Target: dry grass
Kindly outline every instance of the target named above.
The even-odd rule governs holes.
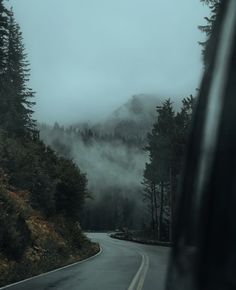
[[[14,204],[15,211],[15,215],[24,217],[27,226],[30,232],[30,240],[26,248],[20,261],[7,259],[0,251],[0,286],[15,282],[60,267],[80,260],[88,257],[98,252],[99,250],[99,246],[90,242],[86,239],[77,223],[71,224],[62,217],[60,215],[49,221],[37,211],[32,209],[29,202],[29,193],[25,192],[18,192],[13,190],[7,192],[7,196],[10,202]],[[78,238],[78,243],[74,244],[73,240]]]

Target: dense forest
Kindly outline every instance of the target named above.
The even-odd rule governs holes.
[[[41,138],[62,156],[72,159],[86,172],[89,180],[88,186],[91,197],[86,203],[80,218],[83,228],[90,230],[108,230],[121,229],[124,227],[140,229],[146,219],[143,206],[142,197],[142,187],[141,183],[142,179],[143,169],[145,165],[146,155],[143,149],[146,143],[146,135],[151,128],[155,118],[155,106],[162,103],[158,97],[143,95],[138,95],[132,97],[128,102],[114,111],[109,118],[102,123],[91,124],[85,123],[78,123],[67,127],[61,126],[57,123],[53,126],[41,125],[39,126]]]
[[[127,229],[146,230],[154,239],[169,241],[171,234],[172,205],[178,187],[177,183],[182,169],[182,162],[187,142],[187,138],[190,127],[195,99],[191,96],[182,100],[182,106],[175,105],[169,100],[165,101],[161,98],[144,95],[133,96],[131,100],[119,108],[105,122],[98,124],[77,124],[67,127],[61,126],[57,123],[53,126],[39,125],[40,134],[44,141],[51,146],[61,155],[74,160],[89,174],[89,190],[91,194],[91,198],[86,204],[81,216],[81,221],[84,228],[88,230],[104,230]]]
[[[151,219],[151,227],[154,236],[159,240],[165,240],[172,241],[172,231],[175,205],[183,164],[187,143],[189,133],[191,125],[195,101],[195,99],[191,96],[182,100],[183,105],[180,111],[176,113],[173,109],[170,99],[166,100],[161,106],[157,107],[158,118],[147,138],[147,145],[145,148],[149,155],[149,160],[146,164],[143,177],[144,193],[144,200],[147,202]]]
[[[152,131],[147,136],[147,145],[145,148],[149,156],[149,160],[146,164],[143,176],[144,194],[144,200],[147,203],[150,217],[150,226],[153,237],[158,240],[173,241],[173,232],[175,224],[175,217],[178,199],[178,194],[181,183],[181,175],[183,171],[187,147],[192,121],[197,100],[192,96],[183,99],[181,108],[177,113],[174,109],[171,100],[167,99],[161,106],[157,106],[157,119],[153,126]],[[199,25],[199,29],[206,35],[206,40],[198,43],[202,46],[202,55],[205,68],[208,66],[214,48],[209,45],[210,40],[221,1],[219,0],[201,0],[204,4],[209,6],[211,13],[209,18],[205,17],[205,25]]]
[[[77,258],[97,250],[82,234],[79,224],[78,216],[88,194],[86,175],[71,161],[59,156],[49,147],[40,140],[35,120],[33,119],[34,93],[28,85],[29,76],[29,66],[24,47],[22,34],[19,26],[16,22],[12,10],[8,10],[1,0],[0,5],[0,131],[0,284],[12,281],[48,270],[67,263],[73,259],[74,254]]]
[[[126,104],[113,113],[112,117],[100,124],[79,123],[66,127],[56,124],[52,127],[41,124],[39,127],[43,140],[52,147],[61,155],[73,159],[76,163],[81,165],[88,174],[89,178],[89,188],[92,194],[83,211],[81,217],[82,224],[86,229],[99,230],[110,230],[126,228],[145,230],[147,235],[159,240],[172,241],[172,236],[177,195],[184,164],[184,158],[196,100],[193,96],[184,98],[181,105],[175,104],[170,100],[152,96],[151,101],[149,95],[136,95]],[[206,41],[198,43],[202,46],[203,60],[206,67],[209,60],[210,51],[207,46],[213,27],[220,1],[200,1],[210,6],[211,16],[205,18],[206,24],[198,27],[206,36]]]
[[[147,203],[150,215],[150,223],[153,237],[158,240],[173,241],[173,232],[175,224],[175,216],[178,198],[178,194],[181,183],[181,175],[183,171],[186,152],[194,111],[197,101],[193,96],[182,99],[182,108],[176,113],[174,109],[171,100],[167,99],[162,105],[157,107],[157,119],[153,126],[152,131],[147,136],[147,145],[145,148],[149,155],[149,160],[146,164],[143,177],[144,193],[144,199]],[[200,0],[206,5],[210,7],[211,14],[209,18],[205,17],[206,24],[198,27],[206,36],[206,40],[198,43],[202,46],[203,63],[207,68],[214,48],[209,45],[210,40],[221,1],[219,0]]]
[[[81,228],[89,230],[135,230],[146,234],[148,238],[166,242],[173,240],[174,218],[188,138],[197,98],[191,96],[184,98],[181,104],[174,104],[172,100],[144,94],[133,96],[131,100],[116,110],[112,116],[102,123],[79,123],[66,126],[57,123],[53,126],[38,124],[34,118],[35,93],[29,86],[30,71],[20,26],[15,20],[13,10],[8,9],[4,0],[0,0],[0,214],[0,284],[4,284],[37,274],[80,259],[98,251],[98,246],[90,242],[83,234]],[[207,40],[202,42],[204,63],[207,67],[211,51],[207,46],[215,21],[220,1],[214,0],[200,0],[211,8],[211,18],[205,18],[206,23],[198,28],[207,35]]]

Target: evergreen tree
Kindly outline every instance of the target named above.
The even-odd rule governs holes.
[[[5,7],[3,1],[4,0],[0,0],[0,76],[2,76],[4,74],[6,65],[6,44],[8,33],[8,18],[9,12]]]
[[[144,184],[144,200],[148,201],[148,206],[150,213],[152,230],[156,231],[156,238],[161,239],[166,238],[167,226],[164,222],[164,214],[169,215],[169,240],[172,240],[172,230],[175,202],[175,197],[177,193],[178,183],[183,166],[183,158],[185,153],[192,117],[195,100],[192,95],[188,98],[183,99],[181,111],[176,114],[173,109],[172,104],[170,100],[165,101],[160,107],[157,107],[158,118],[156,123],[154,124],[152,132],[148,136],[148,144],[145,149],[149,152],[149,163],[146,164],[143,177],[144,177],[143,186]]]
[[[12,10],[9,17],[9,32],[8,36],[7,59],[7,70],[6,72],[8,84],[8,110],[6,116],[6,128],[9,133],[19,137],[33,137],[36,132],[35,127],[35,122],[32,118],[33,111],[32,107],[35,103],[31,100],[34,95],[32,91],[28,86],[29,74],[28,63],[26,60],[26,56],[24,47],[23,42],[22,34],[19,26],[14,19]]]
[[[6,9],[4,5],[4,1],[0,0],[0,104],[1,102],[0,111],[0,125],[10,136],[17,137],[34,137],[37,135],[35,122],[32,118],[33,111],[32,107],[35,103],[30,99],[35,95],[28,86],[29,74],[28,64],[26,58],[22,35],[19,25],[14,20],[13,12]]]
[[[0,105],[0,124],[3,124],[4,119],[4,115],[8,108],[7,107],[7,101],[6,90],[7,92],[6,83],[6,70],[7,52],[7,48],[8,28],[8,21],[9,11],[5,8],[3,0],[0,0]]]
[[[171,241],[172,239],[173,225],[175,208],[176,206],[176,197],[178,190],[178,185],[180,181],[181,174],[183,170],[184,157],[185,157],[188,140],[189,135],[192,123],[193,114],[196,101],[196,99],[192,96],[182,99],[182,106],[180,112],[177,113],[175,117],[175,133],[173,143],[173,147],[171,167],[170,176],[170,194],[169,199],[170,213],[170,217],[169,234]]]
[[[212,32],[216,18],[218,13],[219,7],[221,3],[221,0],[200,0],[201,2],[210,7],[211,14],[210,17],[205,17],[206,23],[205,25],[200,25],[199,28],[203,33],[205,33],[207,38],[206,41],[200,42],[198,43],[203,46],[203,51],[202,49],[203,56],[203,60],[205,65],[207,65],[209,58],[209,54],[206,48],[207,48]]]
[[[58,182],[56,186],[55,200],[56,202],[56,211],[64,214],[68,217],[74,219],[78,218],[80,210],[84,204],[85,198],[90,196],[87,187],[87,179],[86,174],[82,173],[78,167],[72,161],[65,159],[61,157],[57,165],[57,172]]]
[[[160,239],[162,238],[163,225],[164,203],[166,191],[165,189],[170,185],[170,174],[172,165],[173,145],[175,130],[175,114],[170,99],[163,103],[163,105],[157,108],[158,115],[157,122],[154,124],[153,129],[151,134],[148,134],[148,145],[146,149],[149,153],[149,161],[146,165],[144,173],[144,179],[145,193],[144,197],[149,199],[149,206],[151,210],[152,224],[152,228],[157,230],[157,238]]]

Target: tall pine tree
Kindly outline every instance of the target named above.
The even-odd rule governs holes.
[[[33,91],[28,87],[29,75],[28,63],[26,59],[27,57],[24,48],[22,34],[19,26],[15,21],[12,11],[7,10],[4,5],[4,1],[0,0],[0,104],[1,102],[0,111],[0,127],[7,132],[9,136],[32,138],[36,136],[37,134],[35,122],[32,118],[33,111],[32,107],[35,103],[31,100],[34,95]]]
[[[174,120],[175,114],[170,100],[166,100],[161,107],[157,107],[158,118],[156,123],[154,124],[152,132],[148,136],[148,145],[145,147],[149,154],[149,163],[146,164],[144,175],[145,198],[149,200],[149,206],[151,210],[152,219],[153,229],[157,229],[157,238],[162,240],[163,234],[164,209],[167,204],[165,203],[167,191],[167,189],[170,185],[170,175],[172,163],[173,145],[175,130],[175,124]]]
[[[8,29],[8,22],[9,12],[5,7],[3,1],[4,0],[0,0],[0,127],[4,122],[5,118],[5,114],[7,110],[7,100],[6,75],[6,71],[7,53],[7,49]]]
[[[177,192],[179,177],[183,168],[183,158],[185,153],[192,117],[195,100],[192,96],[188,98],[183,99],[181,111],[177,113],[174,112],[171,101],[167,100],[159,107],[157,109],[158,116],[157,121],[154,125],[152,131],[148,136],[148,145],[146,146],[146,150],[149,154],[149,162],[146,164],[143,177],[144,193],[144,198],[148,203],[148,207],[150,211],[152,230],[156,231],[156,237],[159,239],[166,239],[167,235],[170,242],[172,239],[172,232],[175,203],[175,197]],[[169,224],[166,223],[167,214],[169,217]]]
[[[203,60],[205,65],[207,65],[209,58],[209,53],[207,49],[207,47],[209,43],[213,28],[214,28],[214,23],[215,23],[218,12],[221,2],[221,0],[200,0],[201,2],[210,7],[210,11],[211,13],[210,17],[205,17],[206,23],[205,25],[200,25],[199,28],[206,36],[206,41],[200,42],[198,43],[203,46],[203,51],[202,49],[203,56]]]
[[[34,96],[33,91],[28,87],[29,75],[28,63],[26,59],[27,55],[26,56],[23,41],[22,34],[19,26],[14,19],[13,12],[11,11],[9,19],[9,24],[7,64],[7,78],[9,89],[9,96],[8,125],[8,131],[12,133],[16,136],[31,137],[35,134],[35,123],[32,117],[33,112],[32,107],[35,103],[31,101]]]

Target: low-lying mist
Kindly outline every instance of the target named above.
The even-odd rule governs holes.
[[[113,229],[119,227],[136,227],[145,222],[143,211],[142,188],[142,178],[143,172],[147,158],[144,148],[146,143],[146,136],[155,120],[156,110],[156,106],[160,104],[161,100],[154,96],[143,95],[133,96],[131,100],[116,110],[105,122],[97,124],[79,123],[65,128],[56,123],[53,127],[45,125],[40,125],[40,131],[41,137],[46,143],[54,148],[58,153],[74,160],[81,170],[87,173],[89,191],[91,192],[92,200],[88,201],[82,219],[83,226],[88,229]]]

